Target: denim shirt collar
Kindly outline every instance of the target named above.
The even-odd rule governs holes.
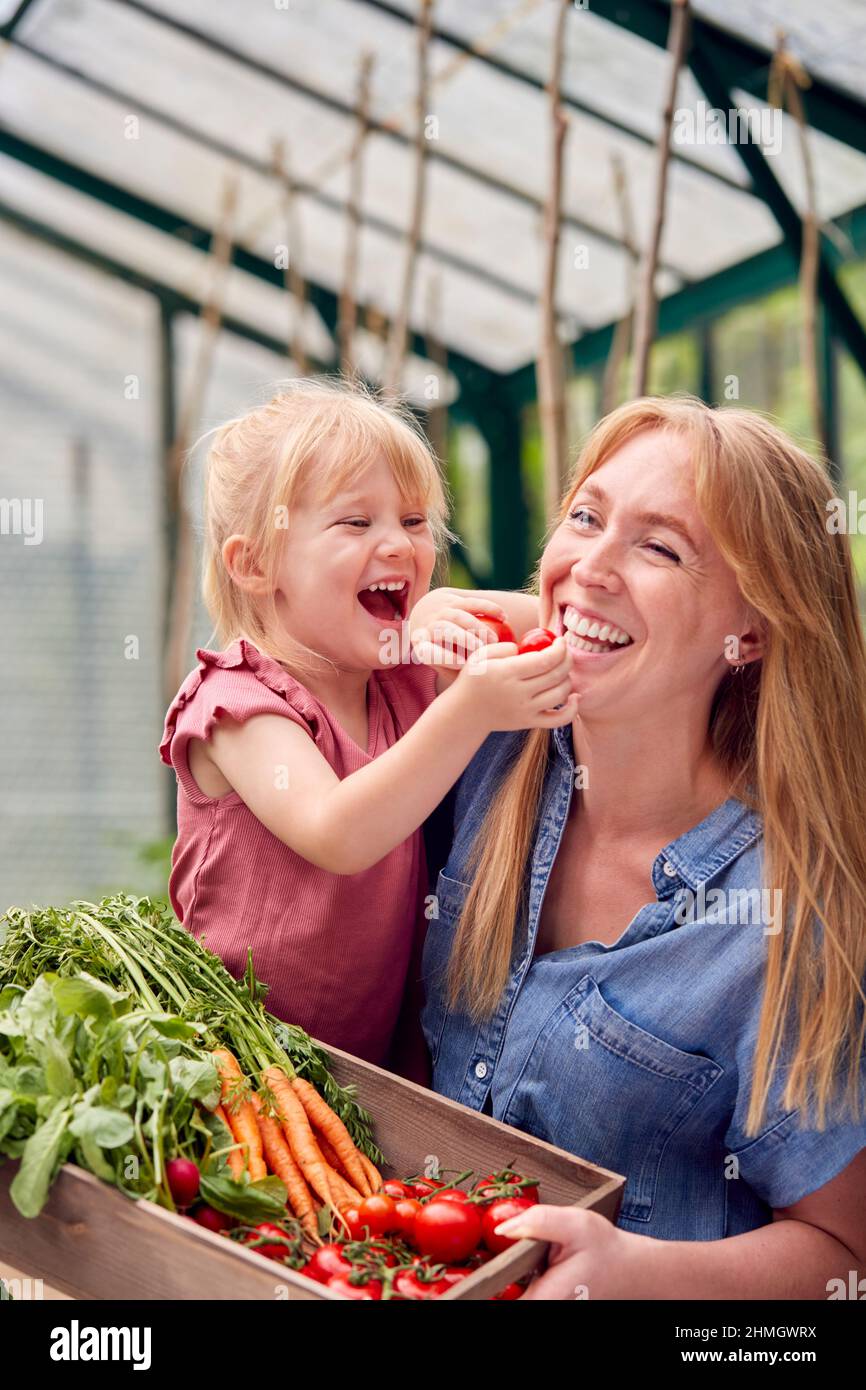
[[[664,900],[685,886],[693,892],[733,861],[762,834],[762,818],[736,797],[730,797],[703,820],[661,850],[653,864],[652,880],[659,899]],[[553,743],[557,756],[564,761],[573,776],[574,768],[572,725],[564,725],[553,730]]]

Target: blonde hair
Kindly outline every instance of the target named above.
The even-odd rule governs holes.
[[[299,671],[312,670],[326,659],[281,631],[273,598],[263,601],[237,585],[225,567],[222,551],[226,539],[235,533],[247,536],[251,547],[249,557],[274,587],[281,549],[291,524],[291,509],[308,483],[316,487],[325,502],[378,458],[386,461],[403,497],[425,508],[438,551],[451,535],[446,526],[448,500],[435,455],[407,406],[383,402],[360,385],[339,380],[297,379],[289,381],[272,399],[213,430],[205,467],[203,572],[202,595],[219,641],[225,645],[244,635],[262,651]]]
[[[796,1019],[795,1045],[783,1097],[785,1108],[804,1110],[811,1095],[817,1099],[820,1129],[839,1075],[848,1069],[848,1096],[856,1112],[858,1072],[866,1027],[862,983],[866,967],[866,821],[862,781],[866,760],[866,656],[847,537],[829,531],[827,502],[834,496],[826,471],[772,422],[751,411],[731,407],[709,408],[694,397],[639,398],[618,408],[594,426],[581,453],[557,520],[561,523],[583,481],[628,441],[646,430],[673,431],[687,439],[694,464],[698,508],[720,551],[736,575],[741,594],[767,630],[764,658],[722,678],[711,709],[709,733],[716,756],[730,778],[731,792],[759,812],[763,822],[765,880],[781,891],[783,930],[768,939],[765,982],[746,1132],[754,1135],[763,1123],[770,1087],[792,1014]],[[532,729],[507,769],[470,853],[472,882],[456,931],[449,972],[449,1003],[471,1001],[474,1018],[489,1017],[505,988],[516,926],[525,908],[524,892],[549,749],[549,732]]]

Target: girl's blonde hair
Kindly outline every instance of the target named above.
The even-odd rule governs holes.
[[[781,1050],[790,1043],[785,1024],[796,1019],[793,1053],[783,1097],[785,1108],[804,1110],[814,1096],[820,1129],[840,1075],[848,1071],[848,1097],[857,1113],[858,1073],[866,1027],[862,982],[866,973],[866,819],[862,778],[866,767],[866,656],[847,537],[829,531],[827,502],[834,496],[825,469],[758,413],[732,407],[710,408],[694,397],[639,398],[618,408],[596,425],[581,452],[556,524],[562,521],[583,481],[632,438],[647,430],[675,431],[689,442],[700,514],[737,579],[743,598],[763,621],[767,635],[765,656],[719,682],[708,729],[717,756],[730,778],[731,791],[759,812],[763,821],[765,882],[781,890],[783,930],[768,939],[765,983],[746,1133],[756,1134],[764,1120],[768,1095]],[[456,931],[449,972],[449,1003],[484,1019],[494,1010],[506,985],[516,924],[522,920],[529,867],[549,749],[548,731],[532,730],[506,772],[472,848],[469,870],[473,880]]]
[[[219,642],[225,645],[244,635],[263,652],[301,671],[313,669],[325,659],[282,632],[273,601],[250,594],[234,582],[223,561],[223,542],[235,533],[250,539],[249,560],[263,572],[273,590],[283,544],[291,526],[291,512],[303,489],[310,483],[325,503],[376,459],[385,459],[404,499],[426,510],[438,551],[451,534],[446,527],[448,500],[435,455],[407,406],[384,402],[356,383],[316,378],[291,380],[268,402],[220,426],[212,433],[205,468],[203,574],[203,597]]]

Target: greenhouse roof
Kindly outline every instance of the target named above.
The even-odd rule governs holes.
[[[358,300],[388,317],[395,311],[412,189],[418,0],[0,0],[0,32],[8,41],[0,74],[0,216],[29,234],[158,293],[166,303],[195,312],[209,294],[211,238],[220,225],[228,176],[237,178],[233,263],[224,300],[225,327],[269,346],[286,343],[290,315],[274,249],[287,241],[285,197],[273,164],[273,141],[284,139],[296,190],[298,262],[310,288],[304,331],[306,350],[318,364],[335,364],[333,333],[342,273],[351,150],[357,125],[356,90],[362,53],[372,52],[371,129],[366,146]],[[551,0],[437,0],[430,53],[431,107],[439,126],[429,144],[428,196],[411,322],[415,353],[424,354],[426,334],[444,342],[458,383],[503,373],[528,397],[537,346],[550,123],[547,83],[557,5]],[[668,6],[659,0],[592,0],[568,12],[562,86],[568,120],[557,307],[563,339],[591,345],[629,308],[631,267],[613,173],[617,158],[626,179],[638,247],[649,235],[658,134],[667,72]],[[778,25],[812,80],[804,94],[814,161],[818,211],[824,226],[821,290],[837,331],[859,362],[866,364],[866,338],[834,279],[839,263],[866,246],[866,110],[861,99],[866,10],[856,0],[695,0],[689,66],[681,73],[677,105],[696,114],[739,106],[766,113],[769,69]],[[796,272],[806,185],[794,118],[778,113],[779,149],[701,142],[672,145],[668,200],[658,277],[662,330],[719,310]],[[359,346],[359,359],[373,361],[370,341]]]

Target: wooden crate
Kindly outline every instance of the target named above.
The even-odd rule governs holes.
[[[21,1218],[7,1194],[16,1165],[7,1162],[0,1170],[0,1260],[76,1298],[132,1300],[165,1299],[344,1300],[330,1290],[151,1203],[133,1200],[74,1165],[65,1164],[38,1219]],[[329,1046],[333,1072],[340,1085],[355,1084],[359,1101],[374,1115],[376,1140],[390,1160],[385,1175],[405,1176],[422,1170],[431,1157],[444,1169],[492,1171],[512,1162],[520,1172],[540,1179],[542,1201],[583,1206],[616,1220],[625,1179]],[[442,1298],[486,1300],[508,1283],[539,1266],[546,1247],[540,1242],[522,1241],[475,1271]]]

